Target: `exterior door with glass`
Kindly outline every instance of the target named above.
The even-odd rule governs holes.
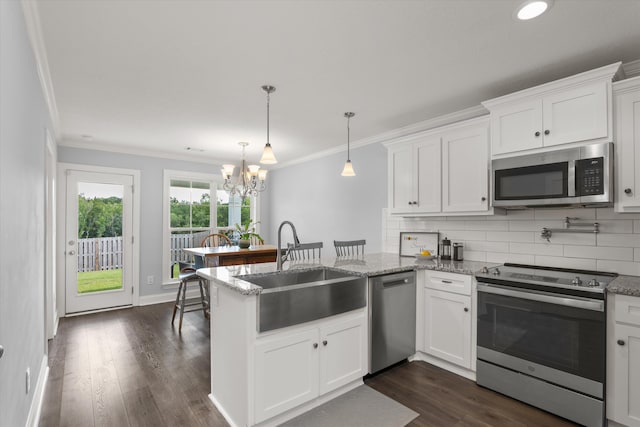
[[[132,236],[133,212],[133,175],[67,170],[66,195],[65,285],[66,293],[66,314],[130,305],[133,301],[133,240]]]

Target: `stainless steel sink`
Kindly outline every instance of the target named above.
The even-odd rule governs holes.
[[[366,303],[366,278],[324,267],[311,269],[283,271],[265,274],[237,276],[242,279],[262,287],[263,291],[258,295],[257,314],[257,327],[258,333],[311,321],[331,316],[364,307]]]

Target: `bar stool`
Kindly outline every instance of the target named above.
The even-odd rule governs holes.
[[[202,310],[205,318],[209,319],[209,303],[207,298],[206,298],[202,279],[196,274],[196,269],[190,266],[189,264],[180,262],[179,286],[173,310],[172,321],[171,323],[173,326],[177,310],[180,310],[179,332],[181,333],[181,331],[183,320],[183,314],[186,312]],[[189,283],[194,283],[198,282],[200,293],[200,299],[194,298],[186,299],[186,292]]]

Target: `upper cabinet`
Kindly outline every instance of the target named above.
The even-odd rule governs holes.
[[[388,143],[388,179],[389,213],[409,216],[447,213],[460,214],[489,214],[489,146],[487,117],[483,117],[464,121],[423,132]]]
[[[599,142],[612,142],[612,128],[611,89],[612,81],[620,67],[620,62],[611,65],[491,100],[481,103],[490,111],[491,123],[491,148],[492,156],[584,141]]]
[[[616,190],[615,211],[620,212],[640,212],[640,76],[613,84],[614,86],[615,155],[614,157],[616,173]]]

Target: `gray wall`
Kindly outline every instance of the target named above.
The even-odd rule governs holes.
[[[64,163],[70,163],[139,170],[141,177],[140,188],[135,191],[140,191],[140,250],[140,275],[139,280],[141,296],[176,291],[163,289],[161,281],[163,268],[170,268],[162,265],[162,244],[163,226],[162,222],[163,208],[163,170],[168,169],[204,173],[219,174],[220,166],[212,164],[192,162],[91,150],[59,146],[58,151],[58,161]],[[146,278],[152,274],[155,278],[155,285],[147,285]],[[65,203],[62,199],[59,203]]]
[[[380,252],[382,248],[382,209],[387,205],[387,160],[386,149],[380,144],[372,144],[351,151],[351,159],[356,173],[356,177],[344,177],[340,176],[346,157],[346,153],[341,153],[278,169],[270,173],[267,192],[261,208],[262,220],[262,232],[266,240],[275,244],[277,239],[277,228],[282,220],[291,220],[296,227],[301,241],[306,242],[324,241],[323,254],[334,255],[333,240],[367,239],[367,245],[365,251],[369,253]]]
[[[27,420],[45,351],[44,321],[45,165],[45,130],[49,125],[48,115],[24,21],[21,3],[16,1],[0,1],[0,273],[0,345],[4,346],[5,352],[0,362],[0,426],[23,426]],[[25,375],[27,367],[31,369],[31,391],[26,394]]]

